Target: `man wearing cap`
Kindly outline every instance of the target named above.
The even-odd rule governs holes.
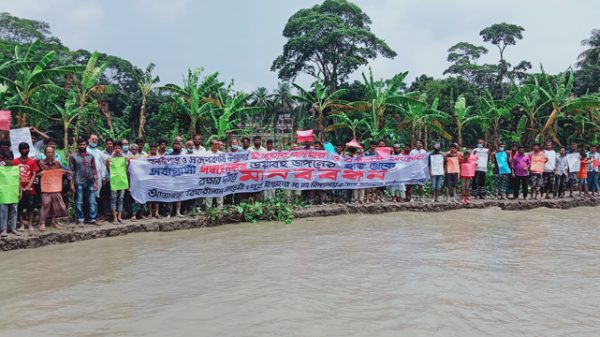
[[[392,196],[392,201],[399,202],[400,202],[404,201],[405,197],[406,187],[404,184],[398,184],[394,185],[390,185],[390,193]],[[403,155],[402,152],[402,147],[404,147],[400,144],[394,144],[393,147],[392,156],[399,156]]]

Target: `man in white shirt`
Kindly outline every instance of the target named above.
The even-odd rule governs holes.
[[[419,199],[422,203],[424,200],[423,183],[418,183],[414,185],[407,185],[407,191],[408,197],[412,200],[413,193],[415,189],[415,185],[418,191],[419,195]],[[412,150],[411,151],[409,155],[414,156],[422,154],[426,154],[427,152],[423,147],[423,143],[421,140],[417,140],[416,143],[416,148]]]
[[[543,152],[547,159],[547,160],[544,166],[544,170],[542,176],[542,187],[541,194],[543,198],[544,192],[546,195],[545,199],[549,199],[553,197],[554,177],[556,168],[556,164],[557,154],[553,148],[553,144],[550,140],[545,145]]]
[[[206,150],[202,145],[202,136],[199,134],[195,134],[193,137],[193,155],[201,155],[205,154]]]
[[[262,145],[262,140],[261,136],[254,136],[253,139],[253,146],[250,147],[246,150],[251,153],[254,152],[267,152],[267,151]]]
[[[473,150],[473,154],[477,155],[477,164],[474,178],[473,179],[473,192],[475,192],[475,198],[485,199],[486,193],[486,179],[488,167],[489,155],[489,149],[485,148],[483,139],[478,139],[476,149]]]

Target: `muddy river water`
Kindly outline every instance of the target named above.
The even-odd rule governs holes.
[[[357,215],[295,220],[293,224],[271,223],[235,225],[167,233],[146,233],[24,250],[0,253],[0,337],[59,336],[471,336],[600,336],[600,208],[580,208],[568,210],[539,209],[528,211],[512,212],[493,209],[452,211],[444,213],[393,213],[378,215]]]

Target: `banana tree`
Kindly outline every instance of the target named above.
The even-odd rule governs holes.
[[[490,144],[496,149],[499,141],[502,122],[510,117],[512,112],[518,105],[521,100],[521,96],[518,91],[511,91],[504,99],[495,100],[489,90],[485,90],[480,98],[479,106],[480,114],[480,126],[485,132],[485,139],[488,140],[491,135],[491,140]]]
[[[76,104],[76,99],[74,96],[70,96],[65,102],[63,106],[56,104],[52,104],[52,109],[50,109],[50,113],[44,113],[46,117],[52,120],[60,122],[63,132],[63,143],[64,149],[65,159],[69,159],[70,150],[69,135],[70,131],[73,127],[73,123],[80,115],[80,111]]]
[[[427,105],[427,96],[423,93],[418,100],[410,100],[403,110],[402,118],[398,115],[393,116],[399,123],[396,130],[400,132],[409,128],[410,132],[411,147],[415,145],[416,139],[424,135],[424,144],[427,148],[427,138],[429,131],[433,131],[437,133],[443,138],[451,141],[452,137],[442,125],[449,120],[450,116],[446,113],[438,110],[439,100],[436,96],[431,105]]]
[[[191,138],[197,131],[197,124],[200,119],[211,111],[216,102],[215,95],[222,88],[223,83],[217,80],[218,73],[214,73],[207,76],[201,80],[200,77],[203,71],[202,67],[194,70],[188,70],[187,76],[183,81],[183,86],[179,86],[175,84],[167,84],[160,89],[172,93],[171,98],[183,109],[190,119],[189,133]]]
[[[325,128],[325,132],[331,132],[340,129],[349,129],[352,133],[352,138],[357,140],[357,131],[360,126],[364,126],[368,123],[364,120],[358,119],[353,119],[348,116],[345,112],[338,112],[338,113],[330,115],[327,117],[334,119],[335,123],[330,125]]]
[[[539,121],[541,117],[540,114],[544,111],[549,101],[543,97],[538,85],[526,85],[519,88],[517,97],[518,101],[518,111],[523,113],[517,124],[517,129],[519,132],[519,140],[520,142],[524,135],[527,135],[527,142],[532,143],[537,138],[542,135],[542,127]]]
[[[98,64],[98,53],[94,52],[90,57],[80,77],[76,77],[75,83],[72,88],[79,112],[80,118],[77,119],[74,137],[76,140],[79,136],[82,121],[89,103],[98,99],[98,95],[110,92],[111,88],[107,85],[103,84],[98,84],[99,79],[105,71],[107,67],[107,63]],[[103,114],[106,120],[108,126],[111,131],[113,130],[112,123],[112,117],[108,111],[108,108]]]
[[[295,96],[296,99],[308,105],[311,114],[315,116],[316,128],[318,139],[322,141],[324,140],[324,121],[325,113],[335,113],[339,111],[346,111],[352,108],[344,101],[340,100],[340,97],[347,93],[347,89],[341,89],[331,92],[329,87],[325,85],[319,80],[314,84],[314,89],[311,93],[295,83],[291,84],[300,92],[300,95]]]
[[[470,114],[472,106],[467,106],[465,97],[462,95],[460,95],[455,102],[452,116],[456,125],[456,131],[458,142],[461,147],[463,146],[463,131],[466,126],[482,118],[479,116]]]
[[[217,139],[221,140],[228,136],[232,131],[245,131],[237,127],[243,120],[248,118],[248,116],[256,113],[262,111],[263,107],[257,107],[245,106],[252,95],[240,92],[230,95],[230,88],[217,92],[217,98],[213,103],[209,103],[209,109],[204,112],[211,124],[212,133],[208,140]]]
[[[573,70],[568,71],[559,75],[557,80],[554,84],[544,72],[540,76],[542,83],[540,89],[542,96],[547,99],[551,111],[546,121],[542,130],[542,136],[549,135],[555,142],[560,143],[558,136],[558,124],[561,119],[568,115],[583,113],[589,109],[600,108],[600,96],[596,95],[588,95],[581,97],[576,97],[573,95],[574,77]],[[537,76],[534,81],[539,85]]]
[[[39,115],[43,115],[42,108],[36,105],[35,96],[42,93],[47,93],[60,95],[64,90],[51,81],[67,74],[80,71],[82,67],[76,66],[62,66],[52,67],[52,63],[56,57],[56,51],[51,51],[45,54],[39,59],[35,58],[35,54],[39,49],[41,45],[41,41],[35,40],[23,54],[19,46],[15,46],[13,58],[0,65],[0,79],[16,93],[9,101],[6,108],[17,112],[17,123],[19,127],[25,127],[28,123],[28,114],[35,113]]]
[[[154,63],[150,63],[146,68],[145,72],[137,83],[139,89],[142,95],[142,101],[140,109],[139,118],[138,138],[144,139],[145,137],[146,110],[148,97],[154,89],[154,85],[160,81],[160,78],[157,76],[153,76],[152,72],[155,66]]]

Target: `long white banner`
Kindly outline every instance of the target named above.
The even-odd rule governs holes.
[[[133,198],[140,203],[151,202],[173,202],[205,197],[218,197],[236,193],[249,193],[274,189],[303,190],[368,188],[402,184],[420,184],[429,178],[428,154],[412,156],[402,155],[383,157],[378,156],[366,157],[344,157],[324,151],[304,150],[302,151],[278,151],[259,153],[221,153],[217,155],[195,156],[165,156],[132,160],[129,167],[130,177],[130,188]]]

